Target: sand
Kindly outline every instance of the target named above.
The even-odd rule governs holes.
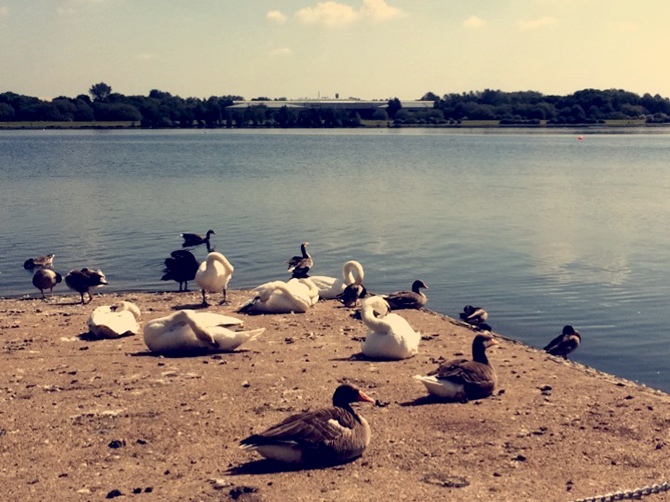
[[[267,327],[266,333],[231,353],[172,358],[149,354],[140,335],[96,341],[88,339],[86,321],[94,307],[124,299],[136,303],[143,312],[143,322],[200,303],[200,293],[135,293],[96,295],[91,305],[79,305],[78,295],[0,300],[0,498],[4,501],[91,501],[115,498],[142,501],[203,501],[222,500],[277,501],[449,500],[458,501],[567,501],[660,483],[670,479],[670,399],[668,395],[547,354],[505,338],[487,353],[499,376],[499,388],[490,398],[464,403],[442,403],[427,399],[424,387],[411,376],[431,371],[441,360],[470,354],[473,332],[459,322],[428,311],[400,311],[423,336],[418,356],[398,362],[372,362],[357,356],[367,328],[334,300],[321,302],[305,314],[251,316],[233,313],[250,293],[230,291],[231,306],[210,306],[207,311],[234,314],[245,320],[245,328]],[[363,456],[350,463],[332,468],[293,470],[261,459],[257,454],[239,449],[238,442],[293,413],[329,406],[333,391],[341,381],[352,382],[378,401],[376,405],[362,404],[358,409],[371,424],[373,439]],[[668,493],[647,496],[645,500],[670,500]]]

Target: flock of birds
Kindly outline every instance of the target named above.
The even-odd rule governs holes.
[[[429,300],[421,290],[429,288],[422,280],[415,280],[410,290],[381,295],[370,294],[363,285],[364,269],[358,261],[349,261],[344,264],[341,278],[308,275],[314,262],[304,242],[301,246],[301,254],[287,260],[290,281],[270,281],[253,289],[253,295],[237,311],[252,314],[281,313],[304,313],[321,299],[337,299],[347,307],[360,306],[360,318],[368,330],[362,345],[362,354],[369,359],[399,360],[411,357],[418,353],[421,334],[415,331],[406,319],[391,311],[423,308]],[[345,384],[338,387],[333,394],[332,407],[292,415],[261,433],[254,434],[241,441],[241,448],[256,451],[266,458],[283,462],[306,464],[329,464],[345,462],[360,456],[369,444],[371,436],[369,423],[350,405],[355,402],[375,402],[356,387]],[[262,334],[266,328],[240,332],[243,320],[230,316],[186,309],[145,323],[143,330],[144,343],[154,353],[180,353],[198,351],[231,351]],[[466,305],[459,317],[478,331],[472,343],[472,359],[455,359],[444,363],[428,374],[415,376],[425,387],[429,394],[443,400],[461,402],[489,397],[496,387],[496,374],[486,355],[486,349],[499,343],[491,336],[487,312],[483,308]],[[210,229],[205,237],[195,234],[182,234],[184,247],[206,244],[210,252],[201,264],[188,249],[175,250],[165,261],[163,280],[179,282],[179,291],[188,291],[188,281],[195,281],[202,292],[202,306],[207,306],[207,293],[222,292],[221,304],[227,303],[227,290],[234,268],[223,254],[210,250],[209,238],[216,233]],[[88,320],[91,335],[101,338],[113,338],[139,333],[140,309],[130,302],[121,301],[112,305],[95,308]],[[91,303],[91,290],[107,283],[101,270],[84,268],[72,270],[65,276],[66,286],[81,294],[81,304]],[[54,254],[27,259],[23,267],[34,271],[33,283],[46,300],[45,290],[54,288],[63,277],[52,269]],[[581,336],[572,326],[565,326],[561,334],[543,349],[551,354],[565,358],[580,345]]]

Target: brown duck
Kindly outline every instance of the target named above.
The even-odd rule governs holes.
[[[424,376],[414,376],[425,385],[429,393],[436,396],[447,400],[464,402],[473,399],[478,399],[490,396],[495,388],[497,380],[495,372],[490,364],[486,355],[486,349],[499,343],[488,334],[478,334],[472,342],[473,360],[461,359],[452,360],[441,365],[435,370]]]
[[[581,336],[571,325],[565,325],[562,331],[562,334],[553,339],[543,350],[555,356],[561,356],[566,360],[568,355],[579,347],[581,340]]]
[[[429,289],[427,285],[421,280],[415,280],[412,285],[411,291],[402,291],[396,292],[386,295],[381,295],[388,303],[392,310],[405,309],[420,309],[424,307],[428,300],[425,294],[420,289]]]
[[[315,465],[326,465],[346,462],[360,456],[369,444],[371,436],[370,427],[366,420],[351,407],[351,403],[359,401],[366,402],[375,401],[358,389],[350,385],[341,385],[335,391],[333,397],[333,407],[293,415],[261,433],[252,435],[241,441],[240,445],[243,449],[256,451],[268,459],[289,463]]]

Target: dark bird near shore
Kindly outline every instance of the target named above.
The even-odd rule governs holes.
[[[365,298],[367,294],[367,290],[362,284],[354,283],[349,285],[348,285],[342,293],[338,294],[336,298],[342,302],[344,306],[348,308],[355,307],[357,303],[358,299]]]
[[[415,280],[412,285],[411,291],[402,291],[396,292],[386,295],[381,295],[388,303],[392,310],[405,309],[420,309],[425,306],[428,300],[425,294],[419,290],[423,289],[429,289],[427,285],[421,280]]]
[[[166,281],[172,280],[179,283],[179,292],[184,291],[188,291],[188,281],[194,280],[199,264],[195,257],[190,251],[182,250],[176,250],[171,253],[171,257],[166,259],[164,273],[161,280]]]
[[[313,267],[313,261],[311,256],[306,249],[310,242],[305,242],[301,244],[301,255],[294,256],[286,262],[288,265],[288,271],[292,273],[292,278],[307,278],[309,270]]]
[[[567,359],[567,355],[571,353],[578,348],[581,342],[581,336],[571,325],[565,325],[562,331],[562,334],[553,339],[543,350],[555,356],[561,356],[565,359]]]
[[[466,305],[463,310],[459,315],[460,319],[475,327],[481,329],[479,330],[491,331],[491,327],[485,322],[488,318],[488,312],[484,309],[480,307],[474,307],[470,305]]]
[[[86,268],[79,270],[72,270],[66,275],[65,280],[67,286],[71,289],[80,293],[82,304],[90,303],[92,300],[92,296],[89,290],[108,284],[104,274],[101,270],[97,270]],[[89,299],[87,303],[84,298],[84,293],[88,293]]]
[[[40,267],[45,268],[51,268],[53,264],[53,260],[56,254],[48,254],[46,255],[27,259],[24,263],[24,269],[29,270]]]
[[[62,275],[48,268],[41,268],[34,273],[32,280],[33,285],[40,290],[42,294],[42,298],[47,299],[44,290],[48,288],[53,296],[53,289],[55,285],[62,282]]]
[[[441,365],[435,370],[424,376],[414,376],[424,384],[429,393],[441,398],[453,401],[464,401],[483,398],[491,395],[495,388],[497,379],[494,369],[490,364],[486,355],[486,349],[499,343],[488,334],[478,334],[473,341],[472,348],[473,360],[461,359],[451,360]]]
[[[355,387],[348,385],[341,385],[335,391],[333,398],[333,407],[293,415],[276,425],[261,433],[252,435],[241,441],[240,445],[243,449],[256,451],[267,458],[283,462],[312,465],[329,465],[346,462],[362,455],[371,440],[371,432],[368,422],[351,407],[351,403],[359,401],[373,403],[374,400]]]
[[[193,233],[182,233],[181,236],[184,240],[183,247],[195,246],[197,245],[206,244],[209,249],[210,245],[210,236],[217,234],[211,229],[207,231],[205,238],[200,235]]]

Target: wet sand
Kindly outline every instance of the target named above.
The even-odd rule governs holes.
[[[505,338],[487,353],[499,376],[499,387],[492,397],[463,404],[427,400],[424,387],[411,376],[432,371],[441,360],[470,355],[473,332],[459,322],[428,311],[400,311],[423,336],[419,354],[405,361],[375,362],[357,357],[367,328],[336,301],[321,302],[306,314],[250,316],[233,312],[250,294],[232,290],[229,306],[211,306],[207,310],[243,317],[246,329],[266,327],[266,333],[232,353],[186,357],[165,357],[149,354],[140,335],[110,340],[89,340],[86,320],[94,307],[125,299],[138,304],[146,321],[201,302],[200,292],[97,294],[90,305],[78,305],[78,295],[62,295],[46,301],[38,299],[0,299],[0,477],[2,501],[90,501],[114,498],[143,501],[278,500],[327,501],[396,500],[513,501],[567,501],[642,487],[670,479],[670,396],[550,355]],[[362,404],[358,409],[372,425],[372,443],[361,458],[339,467],[307,470],[288,470],[238,448],[238,441],[279,421],[289,414],[330,405],[332,392],[342,380],[354,383],[378,401],[376,405]],[[670,500],[668,493],[647,496],[645,500]]]

